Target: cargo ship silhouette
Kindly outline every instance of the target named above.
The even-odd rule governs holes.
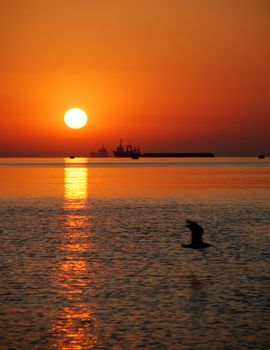
[[[126,147],[126,149],[124,149],[123,145],[123,141],[124,140],[120,139],[120,142],[117,148],[113,152],[113,153],[115,157],[132,158],[137,158],[137,159],[142,156],[140,152],[140,151],[139,147],[134,147],[129,143]]]
[[[172,158],[174,157],[179,158],[200,157],[214,157],[214,154],[210,152],[198,152],[194,153],[172,152],[153,152],[141,153],[139,147],[133,147],[130,142],[127,144],[126,149],[123,146],[123,140],[121,139],[119,144],[117,148],[113,152],[114,156],[117,157],[128,158],[139,159],[140,157],[155,158]]]
[[[105,148],[103,144],[102,147],[96,152],[90,152],[90,157],[98,158],[101,157],[101,158],[108,157],[108,152],[106,148]]]

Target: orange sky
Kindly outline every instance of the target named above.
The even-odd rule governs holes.
[[[269,153],[270,147],[270,100],[269,96],[270,86],[270,0],[100,0],[96,1],[82,0],[0,0],[0,43],[1,47],[0,66],[0,119],[1,125],[0,156],[43,155],[63,155],[76,154],[86,155],[103,143],[111,151],[118,143],[120,138],[141,146],[142,151],[211,151],[217,154],[246,154]],[[89,117],[88,126],[81,130],[68,129],[63,122],[64,112],[71,107],[79,107],[85,109]]]

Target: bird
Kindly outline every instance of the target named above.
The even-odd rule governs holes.
[[[199,224],[195,222],[190,220],[186,220],[186,227],[188,227],[190,229],[191,233],[191,243],[189,244],[182,244],[182,247],[186,248],[199,249],[204,249],[212,246],[212,244],[207,243],[203,242],[203,238],[202,237],[204,230]]]

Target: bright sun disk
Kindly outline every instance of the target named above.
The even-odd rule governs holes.
[[[65,124],[69,127],[75,129],[79,129],[85,126],[87,122],[88,118],[87,115],[82,109],[78,108],[73,108],[69,110],[68,110],[65,115],[64,118]]]

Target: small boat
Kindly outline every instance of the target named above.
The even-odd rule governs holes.
[[[137,151],[135,152],[133,152],[132,155],[132,159],[139,159],[140,155],[141,154]]]
[[[72,155],[68,158],[72,159],[75,159],[75,156]]]
[[[265,155],[263,154],[259,154],[258,157],[258,159],[264,159],[265,157]]]

